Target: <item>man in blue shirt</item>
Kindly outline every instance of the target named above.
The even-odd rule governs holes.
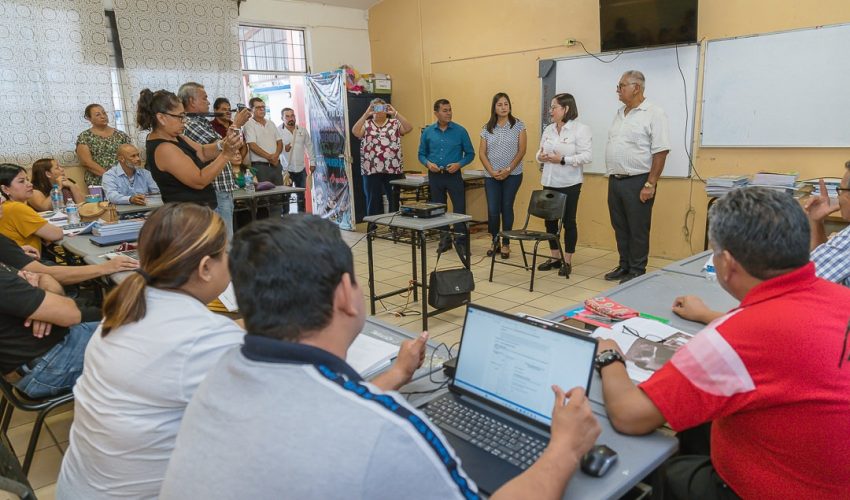
[[[104,173],[102,183],[106,199],[113,204],[125,204],[146,205],[145,195],[159,193],[159,189],[149,171],[141,167],[141,161],[138,149],[130,144],[122,144],[117,151],[117,164]]]
[[[445,99],[438,99],[434,104],[434,113],[437,121],[424,129],[421,135],[418,157],[420,162],[429,169],[429,179],[430,197],[432,202],[447,203],[447,193],[451,199],[454,213],[465,214],[465,192],[461,169],[473,161],[475,154],[474,149],[466,129],[452,121],[452,110],[450,102]],[[457,235],[455,242],[456,250],[462,261],[466,260],[466,224],[457,224],[452,228]],[[444,233],[437,250],[439,254],[451,248],[452,243],[448,233]]]

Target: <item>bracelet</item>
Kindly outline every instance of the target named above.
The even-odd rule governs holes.
[[[224,151],[223,150],[223,145],[221,140],[217,140],[215,144],[216,144],[216,149],[220,152]]]

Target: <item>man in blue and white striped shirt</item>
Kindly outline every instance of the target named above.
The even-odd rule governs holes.
[[[823,180],[820,181],[820,195],[812,198],[807,202],[805,208],[811,227],[811,261],[815,263],[817,276],[850,287],[850,225],[828,240],[824,226],[824,220],[830,214],[839,210],[843,219],[850,222],[850,161],[845,163],[846,171],[837,190],[837,202],[832,202]]]

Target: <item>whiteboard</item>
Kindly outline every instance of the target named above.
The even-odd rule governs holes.
[[[850,147],[850,127],[847,120],[850,115],[850,59],[846,56],[850,41],[850,25],[837,25],[817,28],[712,41],[707,43],[704,69],[701,146],[734,147]]]
[[[646,76],[646,98],[663,108],[668,118],[671,150],[668,155],[663,173],[663,177],[688,177],[690,172],[688,153],[692,152],[695,97],[699,51],[698,44],[624,52],[611,63],[606,64],[590,56],[582,56],[558,60],[556,70],[556,92],[569,92],[575,97],[579,114],[577,120],[590,126],[593,134],[593,163],[585,166],[585,173],[605,173],[605,150],[610,126],[618,110],[622,105],[616,94],[616,87],[622,74],[629,70],[639,70]],[[615,54],[601,54],[600,59],[611,60]],[[546,110],[550,103],[544,102]]]

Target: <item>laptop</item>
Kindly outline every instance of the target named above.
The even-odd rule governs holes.
[[[425,404],[421,410],[441,429],[461,460],[464,470],[478,485],[481,490],[491,494],[505,483],[520,474],[537,460],[548,442],[554,396],[550,386],[556,384],[565,390],[580,386],[589,391],[597,348],[597,340],[582,333],[580,329],[531,317],[520,317],[473,304],[468,304],[454,378],[449,385],[449,392]]]

